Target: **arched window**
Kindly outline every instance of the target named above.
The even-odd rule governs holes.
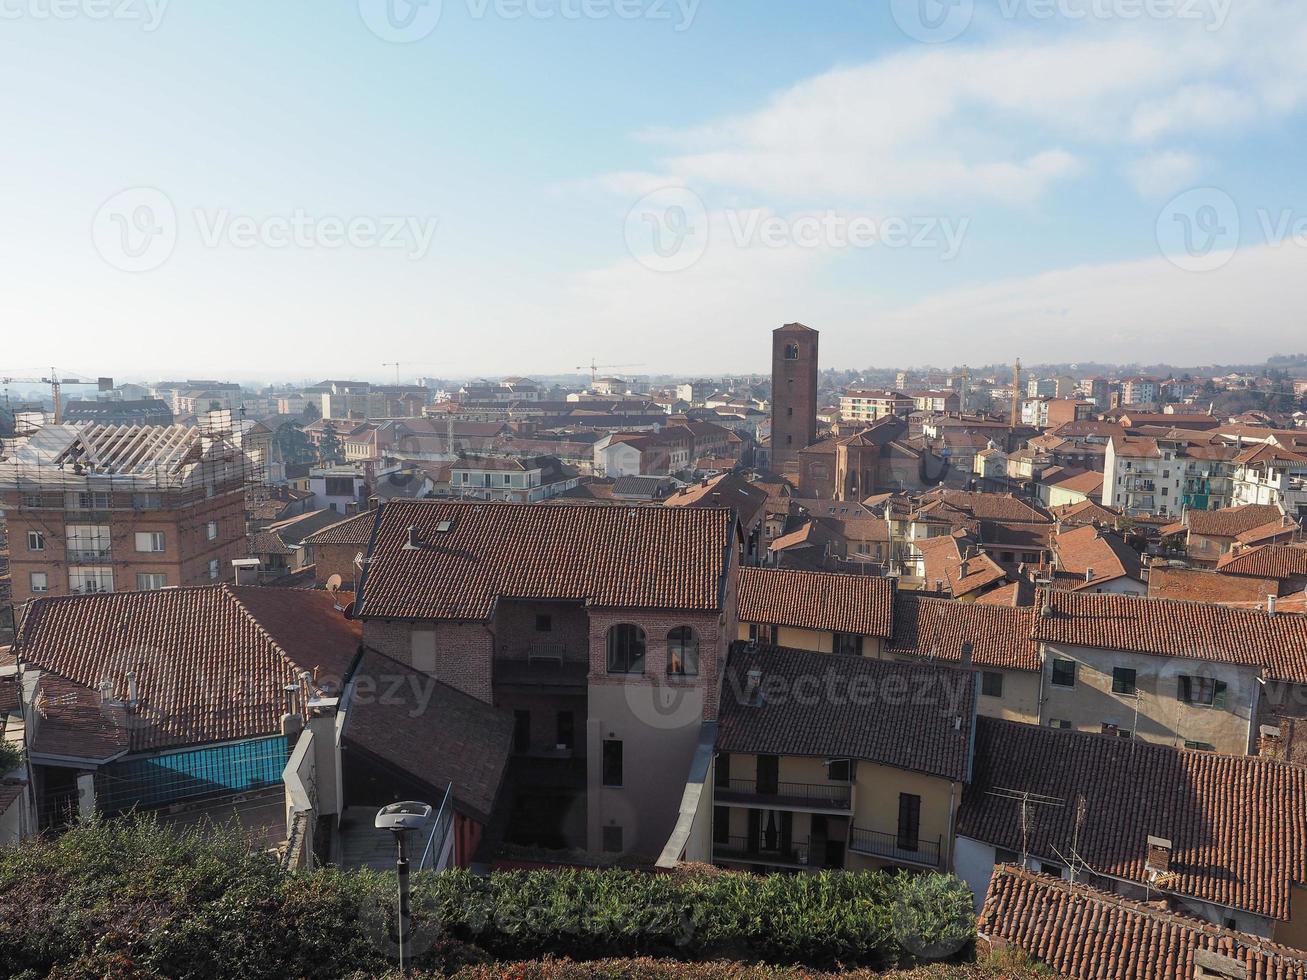
[[[692,627],[680,626],[671,630],[667,637],[667,674],[678,676],[694,676],[699,674],[699,639]]]
[[[644,669],[646,645],[646,635],[643,629],[632,624],[617,624],[608,630],[608,672],[612,674],[633,673],[642,673]]]

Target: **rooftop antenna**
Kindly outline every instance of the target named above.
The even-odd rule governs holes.
[[[1053,808],[1061,808],[1065,806],[1065,799],[1034,793],[1030,791],[1000,787],[987,791],[987,795],[1016,801],[1021,804],[1020,817],[1022,840],[1020,863],[1025,868],[1029,855],[1029,843],[1031,806],[1043,806]]]

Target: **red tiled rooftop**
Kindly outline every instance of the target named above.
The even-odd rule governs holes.
[[[893,578],[786,569],[746,567],[740,569],[738,588],[738,614],[740,622],[790,626],[807,629],[853,633],[884,638],[890,636],[895,586]]]

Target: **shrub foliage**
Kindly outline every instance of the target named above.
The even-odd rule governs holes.
[[[177,831],[142,818],[84,823],[61,837],[0,850],[0,977],[65,977],[274,978],[383,973],[394,965],[394,874],[325,870],[289,874],[234,832]],[[410,948],[417,966],[433,972],[552,956],[588,961],[617,957],[658,957],[697,961],[722,960],[815,966],[860,965],[874,968],[960,953],[972,939],[970,892],[954,877],[831,872],[811,875],[657,874],[616,870],[501,872],[483,877],[460,871],[413,876]]]

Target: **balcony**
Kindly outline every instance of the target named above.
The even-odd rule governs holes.
[[[584,688],[587,682],[589,663],[585,651],[574,651],[570,657],[568,647],[560,641],[538,640],[533,642],[524,650],[507,651],[501,648],[493,663],[494,683],[504,685],[567,688]]]
[[[778,839],[774,840],[769,847],[765,833],[756,839],[744,836],[731,836],[725,841],[713,841],[713,861],[722,861],[784,867],[805,868],[809,866],[809,838],[794,839],[786,846]]]
[[[852,789],[851,785],[831,782],[819,784],[780,782],[760,787],[757,780],[731,778],[727,786],[717,786],[715,794],[715,802],[722,805],[732,804],[752,807],[847,812],[851,807]]]
[[[111,560],[112,556],[111,548],[107,547],[95,548],[76,548],[68,547],[66,551],[66,558],[69,564],[98,564]]]
[[[854,826],[850,832],[849,849],[853,852],[902,864],[908,864],[931,868],[941,868],[941,840],[906,840],[899,835],[871,830]]]

